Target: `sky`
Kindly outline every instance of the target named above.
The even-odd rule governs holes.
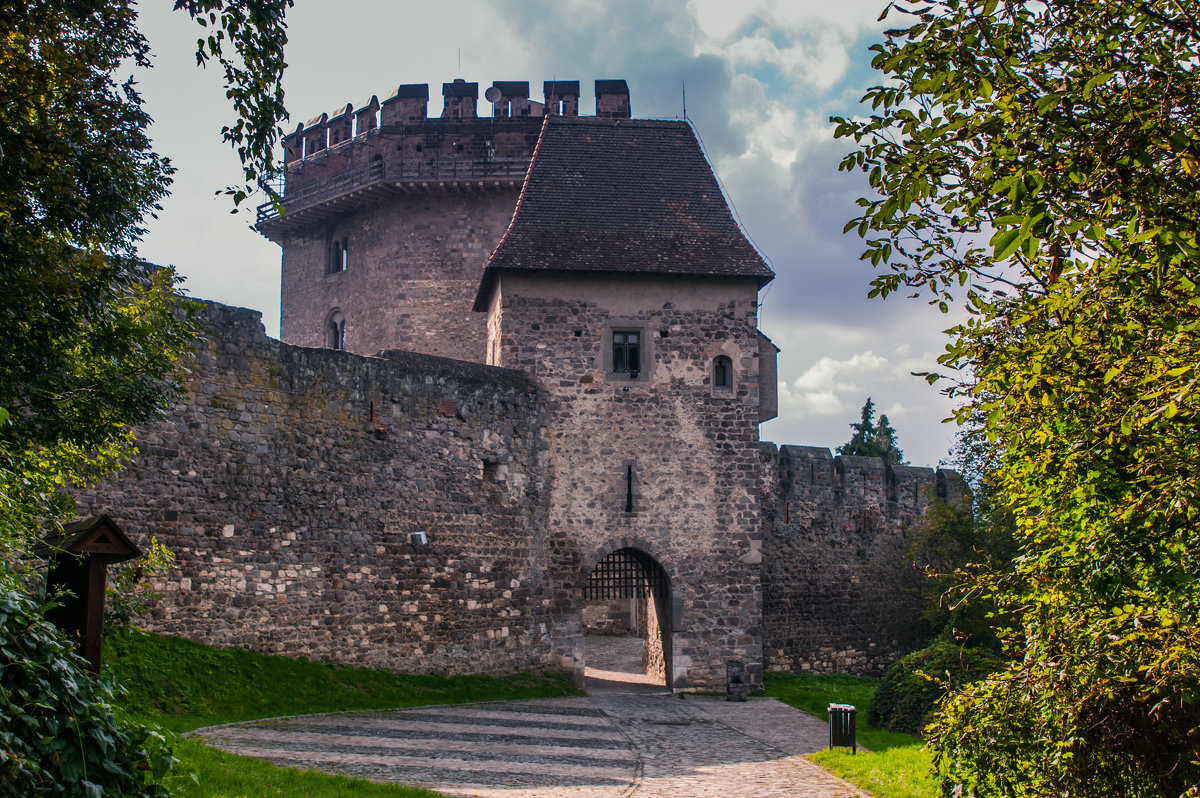
[[[882,0],[446,0],[416,4],[403,0],[298,0],[289,14],[284,87],[291,120],[286,127],[376,95],[382,100],[400,83],[429,83],[431,117],[441,112],[441,84],[460,77],[486,88],[495,80],[529,81],[536,100],[544,80],[580,80],[582,114],[592,114],[594,79],[626,79],[634,117],[679,118],[690,119],[743,229],[778,275],[761,296],[760,328],[779,346],[779,418],[761,425],[761,438],[777,443],[834,447],[846,441],[868,395],[889,418],[908,462],[933,466],[946,458],[954,436],[950,401],[912,372],[932,370],[944,346],[948,319],[919,299],[867,299],[873,267],[859,260],[863,242],[841,230],[858,211],[854,200],[870,192],[862,175],[837,169],[853,142],[834,139],[829,116],[863,114],[857,101],[878,78],[870,67],[869,45],[880,37]],[[140,251],[144,259],[177,267],[191,296],[259,310],[269,335],[279,335],[280,249],[253,231],[220,190],[241,177],[236,153],[220,140],[220,128],[233,120],[217,68],[196,68],[193,43],[202,30],[165,0],[141,0],[140,25],[154,52],[154,67],[135,74],[151,117],[154,144],[177,168],[171,195],[150,225]],[[491,113],[481,95],[479,115]]]

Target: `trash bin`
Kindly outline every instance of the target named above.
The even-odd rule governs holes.
[[[829,721],[829,747],[850,747],[856,755],[856,709],[853,705],[832,703],[828,705]]]
[[[731,659],[726,662],[727,682],[727,701],[747,701],[749,687],[746,678],[744,661],[738,659]]]

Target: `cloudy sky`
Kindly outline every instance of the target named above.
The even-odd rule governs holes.
[[[860,240],[840,234],[866,187],[861,177],[836,169],[849,144],[833,140],[828,116],[856,114],[858,98],[873,81],[868,46],[878,35],[882,0],[450,0],[422,4],[397,0],[297,0],[290,19],[285,86],[292,124],[388,92],[400,83],[430,83],[430,115],[440,114],[440,85],[460,76],[485,88],[495,80],[528,80],[535,100],[545,79],[581,80],[581,113],[591,114],[594,79],[627,79],[634,116],[672,119],[683,115],[683,103],[745,230],[778,275],[764,294],[760,327],[780,348],[780,417],[762,426],[762,438],[780,443],[832,446],[845,442],[868,394],[896,428],[907,460],[932,466],[945,457],[955,430],[941,421],[951,411],[948,401],[910,372],[930,369],[943,346],[946,319],[917,300],[866,298],[872,268],[858,260]],[[216,70],[197,70],[193,52],[199,29],[165,0],[142,0],[141,25],[155,51],[155,68],[137,76],[151,114],[156,147],[179,168],[172,193],[141,248],[144,258],[176,266],[193,296],[261,310],[268,333],[278,335],[280,251],[248,228],[249,218],[230,214],[230,201],[213,193],[240,177],[235,153],[220,141],[219,128],[231,118]]]

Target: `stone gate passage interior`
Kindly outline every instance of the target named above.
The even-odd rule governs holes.
[[[621,652],[629,650],[621,641],[641,640],[640,670],[653,683],[667,686],[667,674],[671,673],[670,583],[667,574],[654,558],[635,548],[620,548],[600,560],[588,576],[582,611],[585,657],[590,666],[605,671],[622,667],[619,663]]]

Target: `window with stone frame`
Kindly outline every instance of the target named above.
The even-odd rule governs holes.
[[[723,355],[718,355],[712,362],[711,384],[713,392],[720,393],[730,393],[733,388],[733,363],[730,357]]]
[[[618,374],[628,374],[631,378],[635,378],[642,372],[642,330],[612,330],[612,372]]]

